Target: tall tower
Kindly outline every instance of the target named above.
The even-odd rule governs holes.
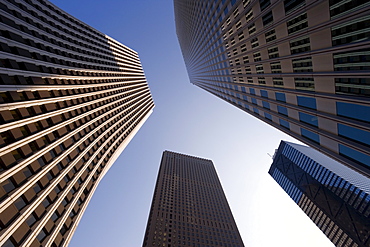
[[[97,186],[104,175],[152,112],[154,105],[137,53],[113,39],[83,23],[47,1],[41,0],[8,0],[0,2],[0,181],[0,246],[12,247],[25,246],[67,246]]]
[[[343,165],[309,147],[282,141],[274,156],[274,160],[269,171],[269,173],[303,211],[336,246],[351,246],[366,247],[370,246],[370,179]]]
[[[280,130],[350,167],[370,177],[370,65],[370,2],[358,0],[189,0],[174,0],[175,17],[177,34],[191,83],[192,83]]]
[[[204,159],[187,155],[166,151],[163,154],[155,189],[147,226],[143,246],[164,246],[169,247],[180,246],[227,246],[240,247],[244,246],[236,225],[213,164],[211,160]]]

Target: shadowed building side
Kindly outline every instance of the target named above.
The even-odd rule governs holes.
[[[183,154],[166,151],[163,153],[146,230],[143,243],[143,247],[150,246],[164,246],[168,247],[183,246],[225,246],[242,247],[244,246],[215,169],[211,160],[204,159]]]

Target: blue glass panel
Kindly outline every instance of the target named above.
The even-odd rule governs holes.
[[[288,116],[288,112],[286,107],[278,106],[277,109],[278,107],[278,112],[281,114]]]
[[[370,156],[369,156],[358,151],[352,149],[341,144],[339,144],[339,153],[349,158],[365,165],[370,167]]]
[[[299,113],[299,117],[300,121],[304,122],[311,125],[318,127],[318,118],[315,116],[300,112]]]
[[[250,94],[255,95],[255,89],[253,88],[248,89],[250,90]]]
[[[257,108],[253,108],[253,111],[258,114],[259,112]]]
[[[339,116],[343,116],[347,117],[364,121],[370,122],[370,107],[368,106],[359,105],[348,103],[341,102],[337,102],[337,113]]]
[[[265,90],[260,90],[260,93],[262,97],[268,98],[268,92]]]
[[[270,109],[270,104],[268,102],[262,101],[262,104],[264,108]]]
[[[370,145],[370,132],[362,130],[345,125],[341,124],[338,124],[338,134],[340,135],[354,140],[365,144]]]
[[[279,121],[280,125],[286,128],[290,129],[290,125],[289,122],[285,121],[286,120],[279,119]]]
[[[257,104],[257,102],[255,98],[250,98],[252,99],[252,103],[255,104]]]
[[[301,135],[309,139],[318,143],[320,142],[319,135],[317,134],[302,128],[301,129]]]
[[[241,91],[244,93],[246,93],[246,91],[245,87],[241,87]]]
[[[266,119],[273,121],[272,120],[272,116],[269,114],[265,112],[264,114]]]
[[[277,101],[286,102],[286,98],[284,93],[280,93],[276,92],[275,95]]]
[[[231,4],[234,5],[236,2],[236,0],[231,0]]]
[[[307,107],[308,108],[314,109],[318,108],[316,106],[316,99],[311,97],[297,96],[297,102],[299,106]]]

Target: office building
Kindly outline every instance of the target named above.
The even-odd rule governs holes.
[[[168,151],[164,151],[156,184],[144,239],[143,246],[163,246],[167,247],[184,246],[195,246],[212,247],[216,246],[235,247],[240,247],[244,246],[218,177],[214,166],[211,160],[191,156]]]
[[[370,66],[370,2],[365,0],[182,0],[174,0],[175,17],[177,34],[191,83],[192,83],[280,130],[350,167],[370,177]]]
[[[269,171],[269,173],[273,178],[305,213],[332,242],[336,246],[370,247],[370,179],[324,155],[321,153],[309,147],[282,141],[274,156],[274,160]]]
[[[99,182],[131,139],[150,115],[154,106],[139,58],[136,52],[71,16],[51,3],[44,0],[8,0],[0,2],[0,191],[0,246],[6,247],[31,246],[67,246]]]

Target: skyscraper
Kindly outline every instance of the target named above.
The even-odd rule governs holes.
[[[370,179],[324,155],[313,149],[305,146],[282,141],[274,156],[274,160],[269,171],[269,173],[304,212],[336,246],[353,246],[366,247],[370,246]]]
[[[165,151],[162,156],[161,163],[147,225],[143,246],[164,246],[168,247],[183,246],[227,246],[240,247],[244,246],[222,188],[212,161],[205,159],[177,153]]]
[[[175,17],[177,34],[191,83],[192,83],[280,130],[333,158],[369,176],[370,172],[370,92],[369,88],[370,80],[369,68],[370,56],[370,2],[358,0],[215,0],[174,0]]]
[[[0,246],[67,246],[97,186],[104,175],[152,112],[154,105],[142,68],[138,54],[129,48],[71,16],[49,2],[42,0],[0,1],[0,191]]]

